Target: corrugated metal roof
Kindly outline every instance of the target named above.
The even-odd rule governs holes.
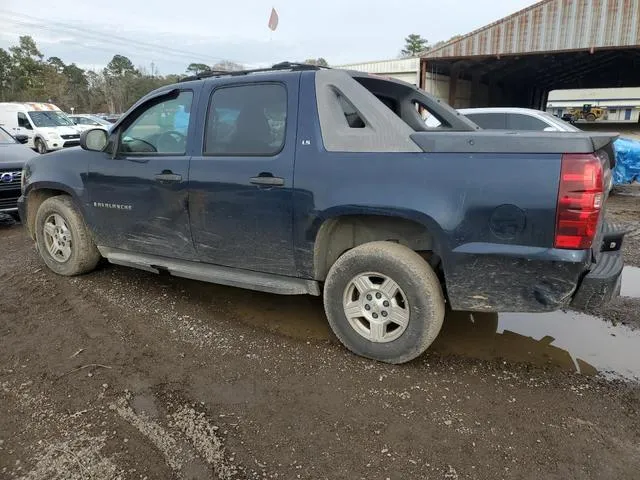
[[[378,61],[362,62],[348,64],[335,66],[335,68],[351,69],[352,70],[365,71],[371,73],[390,73],[413,72],[418,72],[420,60],[417,56],[413,58],[382,60]]]
[[[532,6],[435,49],[423,53],[423,58],[440,58],[507,55],[553,51],[588,50],[592,48],[640,46],[640,0],[544,0]]]

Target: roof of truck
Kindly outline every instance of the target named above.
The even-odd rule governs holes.
[[[60,109],[55,105],[51,103],[27,102],[20,103],[16,102],[5,102],[0,104],[0,106],[6,106],[15,108],[17,110],[23,109],[29,111],[60,111]]]

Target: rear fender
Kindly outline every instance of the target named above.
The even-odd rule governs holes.
[[[308,238],[314,238],[313,261],[313,278],[323,279],[334,260],[346,250],[360,244],[372,241],[396,241],[418,251],[432,251],[441,258],[443,251],[444,234],[441,228],[431,217],[416,211],[395,208],[351,206],[346,205],[331,208],[316,218],[307,233]],[[371,229],[367,228],[367,224],[374,224]]]

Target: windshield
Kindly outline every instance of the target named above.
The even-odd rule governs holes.
[[[33,111],[27,113],[36,127],[47,127],[68,126],[72,126],[74,125],[73,121],[66,116],[63,112],[57,111]]]
[[[10,134],[0,127],[0,144],[12,144],[17,143],[16,141]]]

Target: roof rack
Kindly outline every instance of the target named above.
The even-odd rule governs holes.
[[[310,64],[291,62],[281,62],[269,67],[256,69],[233,71],[229,71],[217,70],[205,72],[193,76],[185,77],[179,80],[179,82],[184,82],[214,77],[229,76],[238,76],[256,73],[277,71],[282,70],[296,71],[329,69],[331,67],[318,66]]]

